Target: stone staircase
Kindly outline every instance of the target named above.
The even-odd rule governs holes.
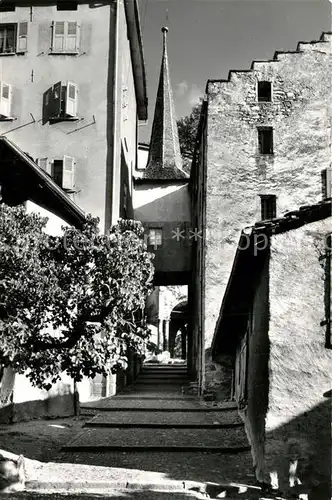
[[[115,499],[130,498],[138,500],[186,500],[196,498],[228,498],[247,500],[259,500],[269,498],[255,483],[252,468],[252,460],[242,421],[233,402],[215,406],[202,402],[199,398],[185,394],[188,381],[186,366],[168,365],[145,365],[137,381],[120,394],[116,396],[81,405],[82,416],[88,417],[83,427],[62,449],[52,464],[30,461],[31,470],[25,492],[11,498],[24,500],[39,498],[41,492],[43,500],[66,497],[66,499],[95,498],[96,494]]]
[[[216,491],[222,487],[231,488],[234,499],[234,482],[250,481],[251,471],[251,458],[243,424],[233,403],[226,403],[221,406],[207,406],[196,397],[185,394],[189,381],[186,365],[146,364],[135,383],[116,396],[81,405],[82,413],[91,416],[77,435],[63,447],[57,461],[75,464],[88,464],[99,469],[112,468],[112,473],[108,472],[108,478],[116,471],[127,471],[120,485],[118,480],[118,489],[125,488],[132,491],[144,488],[148,499],[150,491],[172,491],[175,499],[177,493],[195,494],[213,483]],[[102,477],[107,473],[101,470]]]

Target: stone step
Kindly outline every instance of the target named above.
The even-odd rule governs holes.
[[[166,379],[183,378],[189,379],[189,378],[186,372],[180,373],[175,373],[177,374],[172,373],[170,374],[162,372],[160,373],[156,373],[152,372],[150,373],[142,372],[137,376],[140,377],[160,378]]]
[[[86,422],[85,426],[90,427],[125,427],[176,428],[212,428],[225,427],[242,426],[243,422],[236,411],[222,412],[204,412],[192,410],[190,413],[186,411],[171,413],[167,411],[157,410],[153,412],[147,412],[145,410],[131,412],[126,411],[108,412],[104,412],[98,415]]]
[[[164,385],[189,384],[189,380],[187,378],[181,377],[174,377],[170,378],[166,377],[138,377],[134,384],[132,384],[136,386],[142,384],[148,384],[152,385],[157,384]]]
[[[80,432],[66,445],[61,449],[64,451],[84,451],[99,452],[115,450],[122,451],[145,451],[149,450],[172,451],[204,451],[226,453],[236,453],[250,449],[249,448],[245,433],[243,427],[235,427],[231,429],[204,429],[196,428],[195,430],[175,429],[153,429],[153,430],[137,428],[133,429],[121,428],[85,428]]]
[[[83,411],[87,410],[91,410],[103,412],[110,412],[122,410],[127,411],[134,411],[143,410],[146,412],[162,410],[164,412],[214,412],[237,412],[237,406],[233,403],[225,403],[221,406],[203,406],[198,402],[196,397],[186,396],[188,397],[173,397],[169,399],[157,397],[146,396],[145,398],[139,397],[128,396],[118,396],[106,398],[93,402],[81,403],[81,408]]]

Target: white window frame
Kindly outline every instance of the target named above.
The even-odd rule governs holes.
[[[148,244],[151,246],[157,247],[162,245],[163,239],[162,228],[149,228],[148,239]]]
[[[80,47],[80,21],[52,21],[52,27],[51,54],[69,54],[75,55],[79,53]],[[75,36],[69,32],[73,27],[74,24],[76,28]],[[62,33],[57,33],[58,25],[63,25]],[[57,42],[61,40],[61,47],[57,46]]]
[[[4,82],[0,82],[0,120],[13,120],[13,118],[11,114],[12,110],[12,87],[11,85]],[[4,96],[4,88],[8,88],[8,98]]]

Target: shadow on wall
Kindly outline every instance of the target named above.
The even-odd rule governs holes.
[[[51,418],[72,416],[75,415],[75,407],[74,394],[70,391],[70,387],[68,387],[68,392],[63,394],[52,396],[42,400],[32,400],[20,403],[12,403],[4,407],[0,408],[0,423],[11,423],[31,420],[35,418]]]
[[[266,466],[269,471],[278,471],[279,489],[285,493],[287,489],[292,493],[302,493],[308,495],[308,500],[331,500],[331,473],[332,469],[331,448],[331,390],[323,394],[327,399],[309,411],[297,416],[287,423],[266,434],[265,449]]]

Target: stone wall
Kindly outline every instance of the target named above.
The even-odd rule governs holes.
[[[206,171],[206,250],[204,260],[205,295],[204,300],[205,313],[204,327],[206,348],[210,345],[218,312],[229,277],[240,233],[243,228],[260,220],[260,194],[273,194],[277,196],[277,213],[280,215],[299,206],[319,201],[321,194],[321,171],[330,165],[331,35],[324,34],[319,42],[300,43],[296,52],[277,53],[273,61],[254,62],[250,71],[230,71],[229,81],[209,81],[207,87],[207,138],[205,167]],[[274,131],[274,155],[260,155],[258,149],[258,126],[271,126]],[[262,80],[272,82],[272,102],[257,102],[257,82]]]
[[[298,476],[309,492],[311,500],[323,500],[331,498],[330,481],[331,465],[330,442],[331,409],[330,400],[326,399],[331,387],[332,350],[325,347],[325,327],[320,324],[325,316],[325,258],[326,252],[325,235],[331,232],[332,218],[307,225],[299,229],[272,237],[270,272],[270,319],[269,336],[270,346],[269,369],[269,404],[266,422],[266,464],[270,471],[277,471],[279,478],[280,488],[285,489],[288,484],[288,472],[290,463],[298,461]]]

